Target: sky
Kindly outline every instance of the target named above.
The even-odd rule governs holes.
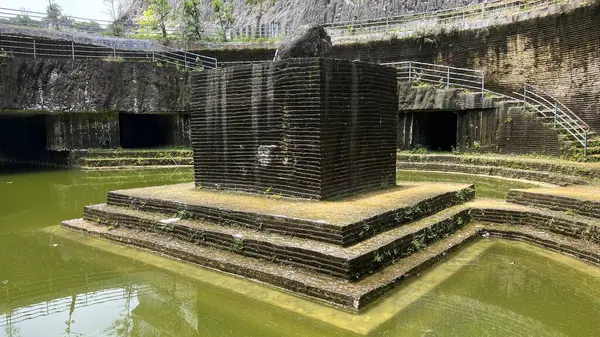
[[[63,14],[71,16],[100,20],[109,20],[110,18],[107,13],[107,9],[102,0],[54,0],[53,2],[57,3],[63,8]],[[46,7],[48,4],[48,0],[0,0],[0,7],[4,8],[17,9],[24,8],[32,11],[41,12],[45,12]]]

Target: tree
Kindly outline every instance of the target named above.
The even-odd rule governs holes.
[[[54,27],[52,28],[59,29],[63,25],[68,24],[68,18],[64,17],[62,13],[62,9],[60,5],[56,3],[54,3],[50,0],[48,0],[48,5],[46,8],[46,17],[43,19],[49,27]]]
[[[125,18],[129,11],[131,7],[131,1],[127,0],[102,0],[107,7],[107,13],[111,18],[111,23],[108,27],[109,33],[115,36],[123,36],[125,29]]]
[[[143,30],[147,29],[153,31],[160,29],[163,38],[167,38],[166,23],[169,17],[172,7],[169,0],[146,0],[149,5],[147,10],[143,12],[143,16],[139,19],[139,23]]]
[[[226,0],[212,0],[211,3],[212,8],[219,21],[219,24],[221,28],[222,38],[225,42],[226,38],[226,32],[231,26],[235,21],[233,14],[233,7],[231,3]]]
[[[167,38],[166,23],[168,16],[172,9],[172,7],[169,0],[148,0],[149,5],[150,4],[149,8],[152,8],[159,26],[161,30],[163,38]]]
[[[244,0],[246,4],[254,6],[257,10],[255,25],[255,33],[254,31],[255,38],[260,38],[260,25],[262,17],[264,14],[266,9],[271,6],[274,5],[276,0]]]
[[[203,31],[201,22],[200,13],[198,8],[200,4],[200,0],[184,0],[183,5],[183,10],[184,36],[190,38],[201,39]]]

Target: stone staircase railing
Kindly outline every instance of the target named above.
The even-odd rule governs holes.
[[[324,25],[331,36],[343,36],[378,33],[385,32],[397,32],[408,33],[416,31],[423,28],[425,23],[427,23],[438,28],[445,25],[452,25],[470,20],[494,20],[503,17],[529,13],[535,11],[549,9],[553,6],[563,4],[569,2],[569,0],[492,0],[478,4],[449,9],[426,12],[415,13],[372,19],[345,21],[330,23]]]
[[[85,44],[72,41],[56,40],[38,38],[29,36],[11,35],[0,35],[0,55],[5,56],[13,56],[35,58],[53,58],[82,59],[97,59],[117,61],[122,60],[157,62],[180,67],[184,69],[202,70],[203,69],[214,69],[218,67],[218,62],[216,58],[206,56],[172,48],[165,46],[161,46],[155,50],[126,50],[108,46],[100,45]]]
[[[569,108],[548,93],[530,84],[524,84],[524,88],[522,93],[514,92],[513,94],[521,99],[528,107],[532,108],[545,119],[553,122],[554,128],[564,131],[568,134],[578,143],[584,148],[584,156],[587,156],[588,142],[588,135],[590,131],[590,126],[586,123]]]
[[[403,61],[381,64],[396,68],[398,72],[398,80],[416,83],[425,83],[447,87],[458,87],[474,92],[481,92],[482,99],[487,95],[500,98],[509,101],[519,102],[532,109],[547,122],[552,119],[554,128],[567,134],[583,148],[584,156],[587,156],[590,127],[580,117],[558,100],[544,91],[529,84],[524,84],[523,93],[513,92],[511,96],[485,89],[485,71],[455,67],[411,61]]]

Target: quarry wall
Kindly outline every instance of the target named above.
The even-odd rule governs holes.
[[[157,67],[155,63],[135,62],[107,62],[99,60],[31,59],[0,56],[0,110],[26,110],[60,112],[99,112],[112,111],[138,113],[165,112],[180,112],[189,110],[187,99],[187,75],[171,67]]]
[[[489,89],[502,92],[522,91],[522,84],[526,82],[539,87],[555,97],[576,113],[596,131],[600,130],[600,6],[593,5],[579,8],[569,12],[482,29],[443,33],[433,36],[416,36],[412,38],[345,45],[335,45],[333,52],[335,57],[375,62],[388,62],[406,60],[411,60],[485,70],[486,74],[486,85]]]

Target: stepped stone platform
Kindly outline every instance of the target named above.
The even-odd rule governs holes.
[[[272,196],[198,189],[191,183],[110,192],[108,204],[91,205],[85,208],[84,218],[63,222],[65,227],[146,249],[262,282],[350,310],[360,310],[380,297],[397,284],[440,260],[448,253],[479,237],[492,235],[531,243],[580,258],[590,263],[600,265],[600,222],[593,218],[502,201],[482,199],[471,201],[474,191],[471,185],[416,183],[401,182],[396,188],[328,201],[289,199]]]
[[[557,159],[535,158],[520,156],[494,155],[492,154],[480,155],[426,154],[413,154],[401,152],[397,156],[397,170],[404,170],[449,172],[487,175],[543,182],[562,186],[569,185],[582,185],[594,183],[600,180],[600,163],[575,162]]]
[[[343,309],[355,311],[361,310],[378,299],[395,286],[429,267],[442,259],[448,254],[475,240],[490,236],[494,236],[526,242],[577,257],[590,263],[600,266],[600,245],[586,240],[569,238],[541,230],[535,227],[523,225],[516,226],[476,221],[469,223],[465,222],[454,234],[432,243],[426,247],[416,250],[411,254],[356,282],[349,282],[345,279],[288,264],[278,263],[270,260],[253,258],[227,250],[197,244],[172,236],[156,233],[141,231],[125,227],[112,228],[82,219],[76,219],[63,222],[64,227],[129,245],[147,249],[172,257],[258,281],[292,292],[297,295],[309,297]],[[468,211],[471,204],[457,206],[456,210]]]
[[[596,219],[574,215],[563,212],[515,204],[502,201],[490,200],[478,200],[469,204],[472,209],[470,213],[473,220],[500,224],[504,224],[516,226],[531,226],[549,232],[576,239],[581,239],[600,244],[600,222]]]
[[[600,219],[600,189],[600,185],[591,185],[587,186],[570,187],[552,188],[540,188],[521,190],[523,189],[511,190],[506,198],[509,202],[519,204],[545,208],[553,210],[576,214],[591,218]]]
[[[473,185],[459,184],[404,184],[378,191],[364,193],[349,197],[321,202],[303,199],[289,199],[278,196],[216,191],[209,189],[197,189],[190,183],[108,192],[107,205],[125,207],[145,212],[158,212],[188,219],[207,221],[230,226],[237,225],[271,232],[346,246],[356,243],[397,225],[415,220],[434,213],[451,206],[465,202],[473,198],[475,191]]]

